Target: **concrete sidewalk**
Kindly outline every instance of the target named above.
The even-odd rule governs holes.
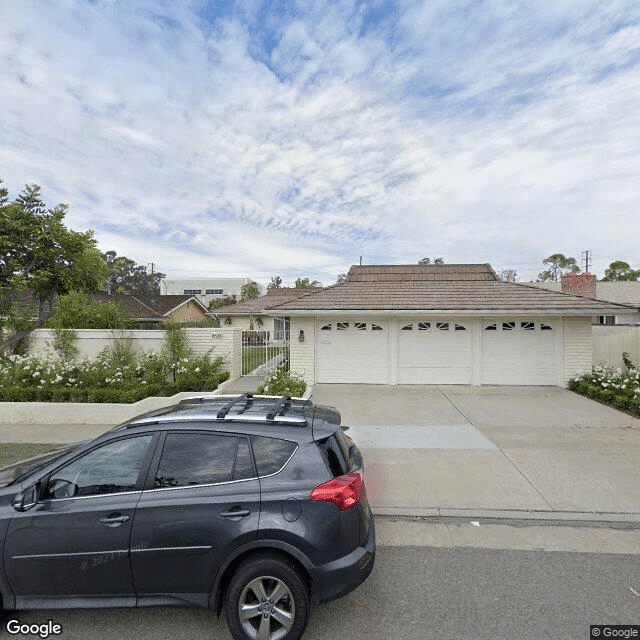
[[[520,520],[640,523],[640,420],[559,388],[406,386],[398,387],[367,385],[317,385],[313,391],[313,402],[339,407],[350,434],[364,453],[367,491],[374,512],[381,515],[450,518],[482,518],[486,520]],[[0,442],[65,443],[96,436],[109,429],[107,405],[96,405],[100,424],[0,424]],[[242,379],[220,390],[224,393],[240,393],[253,390],[254,380]]]

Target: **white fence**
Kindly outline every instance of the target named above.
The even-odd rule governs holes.
[[[87,330],[75,330],[76,337],[74,344],[79,350],[77,358],[96,359],[102,350],[111,346],[118,341],[131,340],[133,348],[140,352],[151,351],[159,354],[164,345],[165,334],[164,330]],[[214,357],[220,356],[224,359],[232,380],[240,378],[242,370],[242,333],[241,329],[221,328],[186,328],[189,344],[196,354],[202,355],[210,351]],[[32,332],[29,342],[29,354],[50,357],[54,356],[52,331],[47,329],[39,329]]]
[[[631,360],[636,366],[640,366],[640,325],[594,325],[592,329],[593,363],[605,362],[621,369],[623,365],[622,352],[628,353]]]

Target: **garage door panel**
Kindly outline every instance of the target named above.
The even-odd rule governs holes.
[[[471,342],[470,331],[462,324],[454,322],[433,322],[424,320],[407,323],[402,323],[404,327],[411,326],[411,330],[400,328],[398,335],[398,359],[397,374],[398,384],[471,384]],[[438,326],[445,326],[447,330],[440,330]]]
[[[318,323],[316,356],[317,380],[321,383],[354,383],[385,384],[389,383],[389,358],[388,337],[386,329],[381,322],[362,322],[327,320]]]
[[[482,361],[481,368],[482,384],[511,385],[555,385],[557,380],[557,329],[549,322],[512,320],[503,322],[484,324],[482,334]],[[488,326],[496,329],[487,330]]]

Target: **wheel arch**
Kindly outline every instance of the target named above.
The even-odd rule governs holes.
[[[310,569],[314,566],[309,559],[295,547],[282,541],[276,540],[260,540],[243,546],[232,553],[217,573],[211,592],[209,606],[219,616],[222,610],[227,590],[233,576],[239,565],[252,555],[267,554],[285,558],[294,562],[306,581],[310,596],[313,596],[313,586]]]

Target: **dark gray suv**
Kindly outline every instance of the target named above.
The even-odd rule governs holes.
[[[229,628],[235,639],[296,639],[302,636],[308,620],[310,602],[325,602],[354,590],[372,572],[375,556],[375,528],[366,496],[361,453],[341,428],[338,410],[297,399],[244,395],[235,397],[215,396],[194,399],[136,418],[97,438],[23,473],[0,491],[0,533],[4,571],[0,576],[3,609],[170,606],[208,607],[220,614],[224,606]]]

